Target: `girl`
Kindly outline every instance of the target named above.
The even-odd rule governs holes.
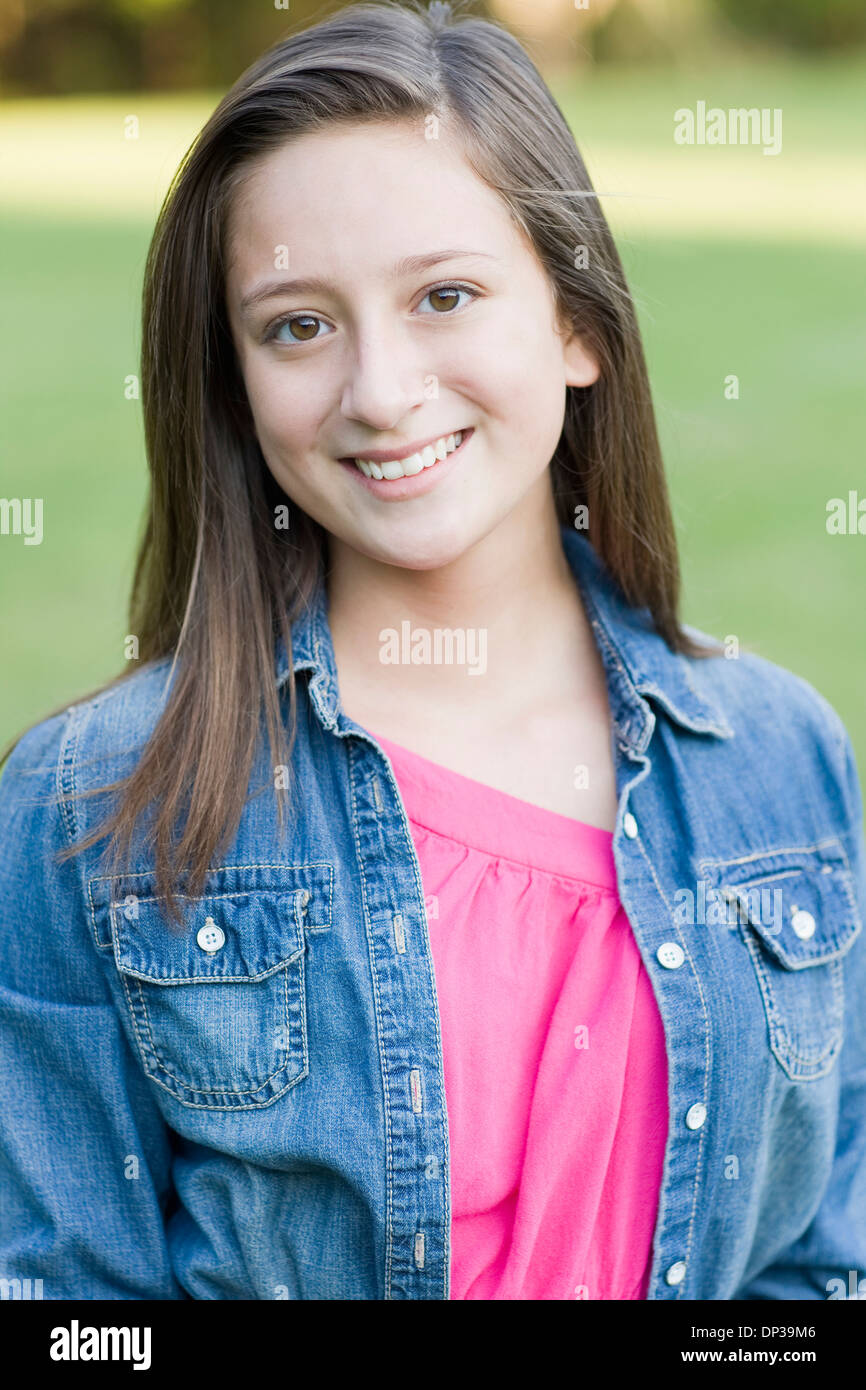
[[[45,1299],[824,1299],[866,1263],[866,877],[860,792],[849,738],[834,711],[806,682],[749,653],[735,659],[679,619],[676,547],[641,345],[621,262],[565,120],[521,46],[498,26],[449,10],[386,3],[352,6],[265,52],[223,99],[184,160],[159,217],[145,273],[142,377],[152,500],[131,601],[141,660],[118,681],[31,729],[16,745],[0,787],[2,830],[3,1268],[8,1278],[41,1281]]]

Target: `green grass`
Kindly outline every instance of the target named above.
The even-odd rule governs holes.
[[[783,109],[784,150],[792,155],[845,153],[862,159],[866,122],[866,109],[863,102],[864,54],[851,54],[794,63],[780,55],[759,58],[730,55],[720,62],[701,62],[692,57],[672,68],[635,65],[629,68],[601,67],[558,76],[549,83],[569,120],[580,147],[613,143],[658,150],[670,147],[674,110],[693,106],[701,98],[710,106]],[[732,148],[719,151],[726,157],[747,153]]]
[[[608,206],[641,319],[681,545],[685,620],[739,641],[806,677],[834,704],[850,731],[866,779],[866,536],[828,536],[825,503],[853,488],[866,498],[862,445],[862,254],[850,231],[863,201],[853,129],[855,79],[863,81],[864,65],[784,70],[752,98],[748,83],[678,76],[683,92],[653,75],[606,76],[558,92],[576,127],[598,188],[627,188],[649,168],[686,185],[671,159],[671,111],[696,100],[785,106],[786,155],[775,161],[755,151],[718,151],[736,158],[689,203],[680,196],[676,218],[657,218],[649,202]],[[3,450],[3,496],[44,497],[45,542],[28,548],[20,537],[0,536],[0,645],[6,657],[0,691],[0,741],[122,668],[127,593],[147,485],[138,402],[124,399],[124,378],[137,370],[140,283],[153,214],[111,203],[111,189],[91,217],[69,201],[68,189],[37,204],[13,198],[0,220],[0,295],[6,309],[0,355],[0,444]],[[763,159],[758,169],[770,192],[730,225],[707,216],[705,192],[724,211],[731,167],[748,181],[756,176],[745,155]],[[797,218],[815,191],[800,170],[814,170],[823,150],[846,174],[843,208]],[[78,105],[79,122],[91,108],[95,146],[117,131],[99,102]],[[161,170],[147,197],[155,207],[173,169],[172,158],[148,151],[149,167]],[[149,100],[147,111],[171,131],[171,105]],[[739,376],[739,400],[725,400],[724,378]]]
[[[758,652],[806,677],[833,703],[848,726],[866,773],[866,535],[831,536],[826,531],[826,502],[855,488],[866,499],[866,473],[862,460],[864,330],[862,308],[854,292],[863,259],[854,249],[664,241],[626,251],[627,268],[637,297],[678,530],[684,574],[684,617],[719,636],[734,634]],[[739,377],[739,400],[725,399],[724,380],[731,373]]]
[[[122,667],[125,595],[131,581],[133,550],[147,488],[139,403],[124,399],[124,378],[138,370],[138,298],[148,230],[6,219],[0,226],[4,331],[0,348],[0,444],[3,456],[3,496],[44,498],[43,544],[27,546],[19,535],[0,536],[0,645],[6,657],[0,691],[0,741],[54,705],[97,683]]]

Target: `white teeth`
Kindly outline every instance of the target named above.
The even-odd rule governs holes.
[[[353,461],[365,476],[380,479],[393,480],[405,476],[413,476],[425,469],[433,466],[436,462],[444,459],[458,448],[463,439],[463,432],[444,436],[431,445],[427,445],[420,451],[402,460],[389,460],[382,464],[358,458]]]

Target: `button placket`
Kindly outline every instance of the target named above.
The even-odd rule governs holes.
[[[655,955],[660,967],[666,971],[679,971],[687,960],[685,948],[676,940],[664,940],[655,949]],[[684,1284],[687,1274],[687,1260],[680,1258],[662,1269],[661,1276],[667,1286],[673,1290]],[[681,1121],[689,1131],[700,1131],[707,1119],[707,1107],[701,1102],[693,1102],[681,1117]],[[636,841],[641,831],[637,819],[630,810],[622,815],[622,833],[627,840]],[[682,1175],[685,1180],[695,1185],[698,1180],[696,1171],[688,1172],[692,1165],[687,1164],[687,1172]],[[676,982],[689,993],[690,980]],[[661,1232],[664,1245],[671,1240],[670,1234],[666,1240]],[[669,1137],[669,1142],[674,1142],[673,1132]],[[669,1254],[675,1253],[675,1243]]]

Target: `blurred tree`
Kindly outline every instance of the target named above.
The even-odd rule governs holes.
[[[271,0],[0,0],[0,80],[5,94],[34,92],[47,94],[80,91],[228,87],[260,52],[290,31],[343,6],[344,0],[289,0],[289,8],[279,8]]]
[[[285,34],[344,6],[347,0],[288,0],[286,9],[271,0],[0,0],[0,83],[5,94],[228,87],[256,56]],[[662,0],[454,0],[457,10],[496,18],[519,36],[542,67],[626,59],[648,62],[680,58],[719,40],[736,43],[739,35],[798,47],[823,48],[859,43],[866,39],[866,3],[862,0]]]
[[[131,88],[140,84],[139,47],[136,36],[122,17],[107,4],[97,3],[83,4],[75,0],[25,0],[19,7],[19,24],[0,28],[0,69],[5,94],[12,92],[56,93],[100,90],[121,85],[121,76]]]
[[[866,5],[863,0],[784,0],[784,4],[776,0],[715,0],[721,11],[743,32],[799,48],[838,48],[858,45],[866,41]]]
[[[545,70],[594,62],[637,60],[645,63],[666,62],[710,48],[721,41],[728,44],[737,37],[729,32],[732,27],[719,10],[714,0],[490,0],[491,12],[521,38]]]

